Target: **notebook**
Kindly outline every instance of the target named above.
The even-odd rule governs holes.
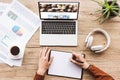
[[[83,71],[81,67],[80,69],[80,67],[76,65],[71,62],[70,61],[71,56],[72,58],[72,54],[68,52],[55,51],[51,51],[50,57],[51,56],[52,56],[54,57],[53,61],[50,66],[48,70],[48,75],[54,75],[59,76],[72,78],[81,79],[82,77]]]

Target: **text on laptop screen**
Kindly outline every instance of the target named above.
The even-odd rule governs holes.
[[[79,5],[76,1],[76,3],[45,3],[41,2],[39,3],[39,7],[40,15],[41,19],[77,19],[78,15],[78,14],[79,8],[78,10]]]

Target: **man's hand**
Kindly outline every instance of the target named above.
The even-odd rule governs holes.
[[[76,57],[76,60],[75,61],[72,57],[70,61],[73,63],[78,65],[84,69],[87,69],[88,68],[90,64],[88,64],[81,54],[82,53],[77,53],[73,52],[72,54],[74,54],[72,55]],[[84,63],[80,63],[76,61],[77,60],[82,62]]]
[[[45,74],[48,68],[48,69],[53,60],[53,57],[50,58],[50,60],[49,60],[50,49],[46,47],[46,48],[44,48],[40,51],[40,54],[39,54],[39,64],[38,64],[38,70],[37,70],[37,74],[39,74],[39,75],[45,75]],[[49,60],[49,61],[48,61]]]

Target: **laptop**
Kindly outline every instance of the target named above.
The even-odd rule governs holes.
[[[77,46],[77,38],[78,24],[77,24],[79,9],[79,2],[38,2],[39,12],[40,17],[41,21],[40,32],[40,45],[43,46]]]

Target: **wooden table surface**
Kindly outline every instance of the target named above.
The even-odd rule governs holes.
[[[83,51],[85,52],[86,56],[86,60],[91,64],[93,64],[111,75],[116,79],[114,80],[120,80],[120,42],[120,18],[118,17],[114,18],[111,20],[105,23],[100,25],[97,20],[96,22],[95,20],[98,16],[99,15],[95,13],[96,10],[100,8],[97,4],[90,0],[74,0],[80,2],[80,12],[78,22],[79,27],[78,32],[78,46],[76,47],[48,47],[55,50],[70,51],[74,51],[78,52],[82,50]],[[33,80],[33,78],[37,69],[38,61],[38,55],[41,48],[39,44],[39,28],[27,44],[24,57],[23,64],[21,67],[14,67],[12,68],[5,64],[0,64],[0,80]],[[95,54],[89,50],[85,48],[85,39],[88,33],[94,29],[96,28],[101,28],[106,30],[110,35],[111,39],[111,43],[109,49],[108,49],[104,52],[99,54]],[[34,12],[38,15],[38,6],[37,4],[38,0],[19,0],[19,1]],[[105,44],[106,42],[104,36],[100,35],[95,35],[94,42],[93,44]],[[51,76],[46,75],[45,78],[45,80],[77,80],[75,79],[61,77]],[[83,78],[83,80],[94,80],[94,79],[88,72],[84,71]],[[12,1],[10,0],[0,0],[0,2],[5,2],[9,3]],[[73,1],[71,0],[59,0],[60,1]],[[120,3],[120,0],[118,0],[118,3]],[[54,1],[58,1],[58,0],[54,0]],[[98,1],[102,1],[104,0],[100,0]],[[43,0],[46,1],[48,0]],[[49,0],[51,1],[53,0]]]

